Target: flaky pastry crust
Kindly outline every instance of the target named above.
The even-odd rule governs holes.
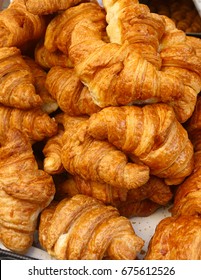
[[[193,146],[189,139],[186,131],[176,118],[173,109],[166,104],[152,104],[141,107],[133,106],[111,107],[105,108],[90,117],[89,122],[88,133],[97,140],[107,140],[121,150],[128,154],[134,162],[139,160],[149,167],[151,174],[165,179],[167,184],[179,184],[193,171]]]
[[[0,85],[1,89],[0,92],[0,103],[3,105],[13,107],[20,109],[29,109],[40,106],[42,104],[42,100],[39,95],[36,94],[36,90],[34,86],[34,79],[30,69],[23,57],[22,58],[21,52],[18,48],[14,47],[2,47],[0,50]]]
[[[38,15],[43,15],[50,14],[68,9],[69,7],[74,6],[80,3],[82,1],[80,0],[62,0],[58,1],[52,0],[45,0],[41,1],[31,0],[26,0],[24,1],[27,9],[30,13]]]
[[[201,222],[200,218],[189,216],[191,215],[182,215],[177,217],[169,217],[162,220],[157,226],[154,234],[149,244],[148,251],[145,257],[145,260],[200,260],[201,258],[200,242],[201,230]]]
[[[65,67],[55,66],[50,69],[47,75],[47,78],[45,84],[49,92],[52,96],[57,102],[61,110],[71,116],[90,115],[101,110],[101,108],[94,103],[88,89],[80,80],[73,68],[69,68]]]
[[[9,129],[11,129],[16,128],[27,135],[32,143],[37,141],[41,141],[47,137],[50,137],[56,134],[57,132],[58,127],[57,123],[54,118],[51,118],[48,114],[44,112],[39,108],[32,109],[28,110],[22,110],[8,107],[0,106],[0,120],[1,118],[0,127],[0,135],[2,134]]]
[[[65,169],[72,175],[78,175],[87,180],[99,181],[103,183],[107,183],[113,186],[122,188],[123,187],[129,189],[139,187],[147,182],[149,178],[149,168],[142,164],[137,164],[129,162],[125,154],[106,141],[96,140],[87,133],[88,121],[86,118],[77,117],[70,117],[66,115],[66,126],[67,128],[63,136],[63,142],[64,144],[61,153],[61,158]]]
[[[79,260],[83,259],[88,260],[99,260],[104,258],[120,260],[135,259],[137,254],[144,244],[143,240],[135,234],[134,230],[129,220],[118,213],[117,209],[111,206],[106,206],[96,199],[83,195],[76,195],[69,199],[64,199],[55,207],[54,205],[47,208],[42,212],[39,227],[39,238],[42,245],[51,255],[58,259],[64,259]]]
[[[42,101],[41,108],[42,110],[48,114],[50,114],[54,112],[58,109],[58,105],[56,101],[50,94],[45,86],[45,82],[47,77],[47,74],[42,67],[35,62],[35,60],[27,56],[24,56],[23,58],[29,67],[33,76],[34,80],[34,84],[36,92],[40,97]]]
[[[46,20],[42,17],[33,14],[29,12],[26,8],[24,0],[13,0],[10,4],[8,8],[0,12],[0,47],[9,47],[13,46],[18,47],[22,47],[29,42],[35,41],[39,39],[40,37],[44,35],[47,25]]]
[[[55,192],[54,182],[53,182],[52,177],[42,170],[39,170],[37,163],[33,154],[32,148],[28,137],[18,130],[14,129],[13,130],[9,130],[0,136],[0,240],[8,249],[18,252],[25,252],[32,244],[35,230],[36,230],[39,213],[53,200]]]

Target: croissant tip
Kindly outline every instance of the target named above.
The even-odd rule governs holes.
[[[44,160],[44,170],[48,173],[56,172],[60,167],[61,163],[60,158],[56,153],[54,156],[50,157],[46,157]]]

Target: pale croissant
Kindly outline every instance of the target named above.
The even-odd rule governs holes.
[[[121,150],[130,155],[133,160],[141,161],[150,168],[150,173],[159,177],[164,178],[167,184],[179,184],[193,171],[193,146],[189,139],[186,131],[176,118],[173,109],[166,104],[152,104],[142,107],[132,106],[112,107],[104,108],[99,112],[92,115],[89,119],[88,133],[93,137],[99,140],[107,140]]]
[[[32,149],[30,142],[27,136],[18,130],[14,129],[0,134],[0,216],[0,240],[7,248],[16,252],[21,252],[23,253],[32,245],[37,224],[39,213],[46,207],[47,207],[54,197],[55,191],[54,183],[51,176],[42,170],[39,170]]]
[[[76,195],[70,199],[63,199],[57,206],[53,205],[45,209],[41,215],[39,227],[39,240],[44,249],[48,251],[48,253],[57,259],[66,260],[64,259],[75,260],[94,260],[109,259],[122,260],[135,259],[138,253],[141,249],[144,243],[142,239],[136,235],[130,222],[127,218],[120,216],[120,215],[117,209],[111,206],[106,206],[96,199],[83,195]]]
[[[93,138],[87,133],[88,123],[87,118],[75,117],[70,117],[66,115],[65,118],[65,132],[63,136],[63,142],[64,144],[61,153],[61,158],[65,169],[72,175],[78,175],[87,180],[99,181],[103,183],[107,183],[115,187],[125,188],[130,189],[142,186],[144,184],[149,180],[149,168],[142,164],[137,164],[129,162],[125,154],[106,141],[100,141]]]

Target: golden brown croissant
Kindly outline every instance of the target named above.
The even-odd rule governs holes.
[[[147,217],[151,215],[157,210],[161,207],[161,205],[149,199],[143,199],[145,200],[137,201],[127,201],[119,203],[119,204],[120,205],[116,206],[121,216],[124,216],[128,218],[139,217]]]
[[[179,184],[192,172],[193,166],[193,147],[189,139],[186,131],[176,118],[173,109],[166,104],[153,104],[142,107],[133,106],[111,107],[105,108],[90,117],[89,122],[88,133],[93,137],[100,140],[107,140],[135,160],[142,162],[150,168],[150,173],[159,177],[164,178],[167,184]]]
[[[72,8],[67,9],[66,11],[58,15],[49,23],[45,34],[45,38],[44,45],[50,52],[54,52],[58,49],[64,53],[69,57],[68,53],[68,49],[70,44],[71,38],[71,33],[74,28],[80,20],[84,17],[89,17],[92,21],[97,23],[101,31],[104,31],[104,36],[105,34],[106,23],[105,18],[105,10],[96,3],[82,3],[77,6]]]
[[[63,143],[64,143],[61,154],[61,158],[65,169],[72,175],[78,175],[86,180],[99,181],[103,183],[107,183],[113,186],[117,187],[130,189],[142,186],[144,184],[149,180],[149,168],[142,164],[137,164],[129,162],[125,154],[106,141],[100,141],[93,138],[87,134],[88,122],[87,118],[75,117],[70,117],[66,115],[65,118],[65,132],[63,136]]]
[[[123,44],[126,40],[128,42],[131,48],[138,52],[148,61],[154,65],[159,69],[161,65],[161,60],[159,52],[159,44],[162,36],[165,29],[165,23],[162,17],[155,13],[151,13],[147,5],[139,4],[139,1],[121,0],[112,0],[114,1],[103,0],[103,5],[106,10],[107,14],[106,18],[108,23],[107,30],[108,35],[111,43]]]
[[[176,216],[181,215],[200,216],[201,212],[201,159],[201,153],[196,152],[194,172],[179,186],[174,197],[174,200],[172,210],[171,208],[172,215]]]
[[[60,51],[58,50],[54,52],[50,52],[44,45],[43,42],[41,42],[37,44],[34,51],[34,57],[36,62],[43,68],[47,70],[54,66],[68,67],[72,67],[72,64],[68,57]]]
[[[85,85],[87,85],[94,101],[100,107],[123,105],[132,103],[159,102],[167,103],[174,107],[177,117],[180,122],[186,121],[191,115],[195,105],[197,95],[200,90],[200,79],[194,71],[192,75],[196,78],[196,90],[189,85],[189,81],[186,85],[180,77],[170,71],[157,71],[155,67],[144,59],[138,53],[130,52],[128,44],[120,45],[109,43],[105,43],[101,40],[101,36],[96,27],[89,19],[84,19],[76,25],[72,33],[71,45],[69,49],[69,57],[74,64],[76,72]],[[197,65],[196,66],[197,72],[201,70],[199,60],[195,58]],[[195,67],[192,62],[191,69]]]
[[[160,46],[160,53],[162,60],[162,66],[161,70],[165,73],[174,75],[180,79],[185,86],[185,93],[177,100],[169,103],[172,105],[176,112],[178,116],[182,116],[179,118],[182,122],[183,115],[190,117],[195,107],[197,96],[200,91],[201,83],[201,68],[200,59],[197,53],[197,49],[196,45],[190,44],[188,38],[183,31],[176,29],[175,24],[171,20],[166,17],[163,17],[166,23],[166,27]]]
[[[62,139],[64,131],[63,128],[58,127],[58,133],[48,139],[47,140],[43,149],[44,159],[44,171],[45,171],[49,174],[59,174],[65,171],[61,159],[61,152],[63,145]]]
[[[33,77],[29,67],[28,66],[22,56],[20,50],[14,47],[5,47],[0,49],[0,85],[1,89],[0,94],[0,103],[4,105],[22,109],[29,109],[40,106],[42,103],[40,96],[36,94]]]
[[[54,112],[58,109],[58,105],[56,101],[52,97],[45,86],[45,83],[47,76],[46,72],[31,58],[27,56],[24,56],[24,59],[27,64],[30,68],[31,71],[34,78],[34,84],[36,91],[36,93],[41,97],[43,104],[42,102],[41,108],[43,111],[49,114]]]
[[[53,20],[47,29],[45,44],[48,49],[53,51],[58,48],[67,55],[75,66],[75,70],[82,81],[88,87],[93,99],[94,103],[101,107],[122,105],[126,105],[132,103],[146,103],[161,102],[168,103],[174,107],[177,117],[180,122],[185,122],[191,115],[195,105],[197,95],[201,87],[199,73],[201,69],[201,64],[199,59],[194,54],[192,63],[189,63],[192,53],[189,53],[188,60],[183,62],[179,58],[180,66],[185,71],[180,71],[177,77],[177,68],[173,66],[175,73],[171,71],[170,66],[166,67],[170,71],[157,70],[152,64],[147,61],[137,52],[130,48],[130,43],[126,41],[121,45],[113,43],[108,43],[103,40],[103,34],[105,30],[104,18],[100,20],[104,15],[101,9],[97,10],[92,21],[90,16],[85,10],[85,13],[80,13],[84,4],[74,7],[70,8],[63,14]],[[188,81],[184,80],[186,64],[188,69],[192,72],[192,76],[188,75]],[[186,43],[182,47],[182,53],[185,53]],[[192,82],[194,78],[195,81],[192,89]],[[87,3],[88,9],[92,3]],[[76,13],[80,15],[76,18]],[[185,32],[181,33],[185,36]]]
[[[191,117],[187,122],[185,125],[186,130],[188,131],[189,137],[193,143],[194,149],[195,152],[200,151],[201,151],[201,96],[199,95],[198,94],[197,102],[193,113]]]
[[[201,241],[201,219],[197,217],[194,217],[182,215],[178,217],[168,217],[164,219],[159,223],[151,240],[148,247],[148,251],[145,257],[145,260],[201,260],[201,253],[200,249]]]
[[[199,57],[201,57],[201,39],[196,37],[191,36],[187,36],[187,40],[186,38],[188,44],[195,49],[196,55]]]
[[[29,136],[31,142],[40,141],[46,138],[46,137],[50,137],[56,134],[57,132],[57,123],[54,118],[51,118],[48,114],[44,113],[41,109],[23,110],[0,106],[0,120],[1,118],[0,127],[0,134],[2,134],[9,129],[16,128],[25,133]]]
[[[74,176],[64,173],[58,175],[54,176],[54,180],[56,189],[55,200],[60,201],[68,196],[72,197],[78,194],[83,194],[97,199],[102,202],[106,205],[111,205],[117,208],[120,214],[128,218],[135,217],[146,217],[150,215],[163,205],[167,205],[172,198],[172,194],[168,186],[163,183],[161,179],[155,177],[154,181],[151,176],[147,184],[148,186],[146,191],[144,186],[137,189],[128,190],[124,188],[116,188],[111,186],[107,184],[102,183],[93,181],[87,181],[78,176]],[[145,195],[150,195],[150,197],[144,199]],[[132,195],[135,194],[135,197]]]
[[[89,260],[100,260],[104,258],[111,259],[122,260],[135,259],[137,254],[141,249],[144,243],[142,239],[136,235],[130,222],[127,218],[120,216],[117,209],[111,206],[106,206],[96,199],[83,195],[77,195],[69,199],[64,199],[55,207],[54,205],[46,208],[41,215],[39,227],[39,239],[42,246],[47,250],[49,254],[53,256],[57,259],[65,259],[78,260],[82,259]]]
[[[56,12],[65,10],[72,6],[74,6],[80,3],[82,1],[80,0],[62,0],[58,1],[52,0],[45,0],[41,1],[33,0],[26,0],[24,1],[28,11],[31,13],[38,15],[51,14]]]
[[[33,14],[27,11],[24,0],[15,0],[11,2],[8,8],[0,12],[0,31],[1,35],[0,40],[0,47],[11,47],[9,46],[23,47],[26,43],[34,40],[38,40],[42,35],[44,35],[47,24],[44,18]]]
[[[33,235],[37,225],[38,214],[52,201],[55,193],[55,189],[52,177],[42,170],[39,170],[28,137],[15,128],[14,130],[9,130],[4,134],[1,133],[0,140],[0,220],[0,240],[8,249],[18,252],[23,252],[31,246],[33,241]]]
[[[158,204],[159,205],[164,206],[168,204],[171,200],[174,197],[170,188],[163,180],[152,175],[146,184],[145,183],[142,187],[135,189],[129,190],[127,196],[127,202],[144,201],[142,200],[148,199]],[[115,205],[118,206],[118,204]]]
[[[190,175],[178,188],[175,194],[174,201],[172,209],[172,215],[187,215],[200,216],[201,212],[201,135],[201,106],[201,96],[199,96],[197,101],[196,107],[192,116],[189,120],[186,127],[193,144],[195,153],[194,154],[194,170]]]
[[[83,179],[79,176],[73,176],[68,174],[68,175],[64,177],[64,179],[58,182],[58,178],[56,184],[56,194],[58,199],[61,200],[62,198],[71,197],[77,194],[83,194],[97,199],[101,201],[105,204],[112,205],[114,206],[116,201],[125,201],[127,197],[128,190],[125,188],[119,188],[113,187],[108,184],[104,183],[101,183],[97,181],[85,180]]]
[[[160,205],[167,205],[170,201],[172,199],[173,195],[169,187],[163,181],[163,180],[154,176],[150,176],[150,178],[148,182],[139,188],[130,190],[123,188],[119,188],[113,187],[108,184],[90,180],[86,181],[79,176],[67,176],[67,178],[56,184],[57,196],[62,198],[69,196],[73,196],[76,194],[82,194],[90,196],[95,198],[101,201],[106,204],[112,205],[117,207],[121,206],[125,203],[130,203],[130,204],[148,199]]]
[[[65,68],[58,66],[56,66],[51,68],[47,75],[47,77],[45,85],[49,92],[52,96],[57,102],[61,110],[69,115],[73,116],[86,115],[84,114],[90,115],[93,113],[98,112],[100,109],[93,101],[90,94],[88,89],[80,80],[73,69],[69,68]]]

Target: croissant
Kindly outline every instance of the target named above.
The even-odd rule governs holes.
[[[158,71],[152,64],[147,61],[137,52],[129,50],[129,44],[126,42],[122,45],[111,43],[107,43],[101,40],[101,32],[98,32],[99,26],[86,17],[75,26],[72,32],[71,38],[71,44],[68,53],[78,75],[84,84],[88,87],[94,101],[98,106],[102,107],[124,105],[135,103],[147,103],[160,102],[167,103],[174,107],[177,117],[180,122],[184,122],[189,118],[193,111],[196,101],[196,97],[200,90],[200,75],[198,78],[198,73],[201,73],[200,60],[195,55],[192,65],[190,65],[190,56],[188,56],[189,61],[185,62],[192,71],[192,75],[196,77],[196,90],[190,86],[189,81],[186,85],[182,79],[178,76],[171,71]]]
[[[50,137],[56,134],[57,132],[58,126],[57,128],[57,123],[54,118],[51,118],[48,114],[44,113],[41,109],[23,110],[0,106],[0,120],[1,118],[0,127],[0,134],[2,134],[9,129],[15,128],[18,129],[24,133],[27,134],[31,142],[40,141],[46,138],[46,137]]]
[[[111,43],[123,44],[126,40],[132,49],[138,52],[148,61],[160,69],[161,65],[161,60],[160,55],[158,51],[160,42],[165,29],[165,23],[162,17],[157,14],[151,12],[147,5],[139,4],[139,1],[122,0],[114,1],[103,0],[103,4],[107,14],[106,19],[108,23],[107,29],[107,33],[110,39]]]
[[[188,116],[187,120],[191,116],[196,104],[197,96],[200,91],[201,83],[201,67],[200,60],[199,56],[197,52],[197,46],[190,43],[188,38],[183,31],[176,29],[175,24],[171,20],[164,16],[166,24],[166,28],[160,45],[160,53],[162,60],[162,71],[168,74],[173,74],[180,79],[187,89],[185,94],[175,101],[173,105],[170,101],[170,103],[176,111],[177,115],[180,116],[184,115]],[[180,117],[181,122],[183,122]]]
[[[182,215],[177,217],[168,217],[162,220],[157,226],[154,234],[149,244],[147,254],[146,252],[145,260],[200,260],[201,258],[200,246],[201,240],[200,241],[201,233],[201,222],[200,218]]]
[[[76,194],[82,194],[90,196],[95,198],[103,202],[103,203],[118,207],[125,205],[130,203],[131,204],[148,199],[160,205],[167,205],[171,200],[173,196],[172,192],[168,186],[161,179],[151,175],[148,182],[139,188],[130,190],[123,188],[119,188],[113,187],[108,184],[98,182],[89,180],[87,181],[83,179],[79,176],[67,176],[67,178],[56,184],[57,196],[63,198],[68,196],[72,197]]]
[[[94,104],[88,89],[79,79],[76,74],[74,70],[70,68],[64,68],[59,66],[55,66],[50,69],[48,73],[45,85],[49,92],[52,96],[57,102],[61,110],[69,115],[73,116],[86,115],[84,114],[90,115],[94,113],[99,111],[101,108]]]
[[[38,15],[51,14],[57,12],[65,10],[72,6],[79,4],[82,1],[80,0],[62,0],[58,1],[52,0],[45,0],[41,1],[31,0],[24,0],[26,7],[29,12]]]
[[[190,175],[178,188],[175,194],[174,201],[172,209],[172,215],[185,215],[200,216],[201,210],[201,152],[201,139],[200,135],[201,129],[201,113],[200,109],[201,103],[201,97],[199,96],[194,113],[188,122],[187,127],[188,132],[194,146],[194,167],[193,171]]]
[[[42,42],[41,42],[37,44],[34,51],[34,56],[35,60],[40,66],[46,70],[48,70],[54,66],[68,67],[72,67],[72,64],[68,57],[60,51],[58,50],[54,52],[49,52]]]
[[[190,119],[186,122],[185,127],[193,144],[195,152],[200,151],[201,151],[201,113],[201,96],[199,95],[197,99],[197,102],[193,113]]]
[[[163,183],[160,179],[155,177],[152,181],[152,175],[146,185],[148,185],[147,190],[143,186],[138,189],[129,191],[124,188],[117,188],[110,186],[110,185],[92,181],[84,181],[81,177],[77,176],[69,176],[69,174],[62,173],[58,175],[54,176],[54,179],[56,190],[55,198],[58,202],[67,197],[72,197],[78,194],[82,194],[90,196],[97,199],[107,205],[111,205],[117,208],[121,216],[129,218],[136,217],[145,217],[149,216],[153,213],[159,208],[163,205],[167,205],[172,198],[172,194],[168,186]],[[149,198],[145,198],[147,194],[151,196]],[[132,197],[134,193],[135,197]],[[150,188],[153,187],[153,190]]]
[[[45,86],[45,83],[47,76],[46,72],[31,58],[27,56],[24,56],[24,59],[27,64],[30,68],[31,71],[34,78],[34,84],[36,91],[36,93],[41,97],[43,104],[42,102],[41,108],[43,111],[49,114],[54,112],[58,109],[58,105],[56,101],[52,97]]]
[[[21,54],[20,50],[14,47],[5,47],[0,49],[0,85],[1,89],[0,94],[0,103],[4,105],[22,109],[29,109],[40,106],[42,102],[40,96],[36,94],[33,77],[29,67],[28,67]]]
[[[190,176],[179,186],[175,194],[174,199],[173,206],[171,210],[172,215],[175,216],[182,215],[197,216],[199,217],[201,213],[201,163],[200,165],[201,159],[201,153],[199,152],[200,153],[196,153],[194,170]]]
[[[64,131],[63,129],[59,127],[58,129],[58,133],[48,139],[47,140],[43,149],[44,159],[44,171],[45,171],[49,174],[59,174],[64,172],[65,170],[62,163],[61,158],[61,152],[63,144],[62,139]]]
[[[53,198],[55,193],[55,189],[52,177],[43,171],[39,170],[28,137],[18,130],[14,129],[13,130],[9,130],[4,134],[1,133],[0,140],[0,222],[0,241],[9,249],[18,252],[24,252],[32,245],[34,232],[36,228],[39,214],[43,209],[49,205]]]
[[[46,20],[42,17],[33,14],[27,11],[24,0],[15,0],[10,3],[8,8],[0,12],[0,31],[1,35],[0,40],[0,47],[9,47],[13,46],[20,47],[24,47],[25,44],[31,41],[37,41],[40,37],[44,35],[47,25]]]
[[[84,4],[69,9],[63,14],[53,20],[47,29],[45,43],[47,48],[52,51],[58,48],[64,52],[68,56],[71,49],[71,56],[70,58],[76,67],[76,71],[84,83],[88,86],[93,99],[98,106],[103,107],[110,105],[125,105],[129,103],[148,102],[156,102],[158,101],[167,102],[173,106],[177,114],[178,119],[182,122],[186,121],[192,113],[196,102],[196,98],[197,94],[200,90],[200,79],[196,78],[197,83],[196,91],[189,86],[184,84],[183,79],[176,75],[172,75],[172,69],[168,74],[163,71],[157,71],[148,64],[148,67],[143,61],[141,67],[139,64],[139,59],[141,62],[141,56],[138,56],[133,50],[130,54],[129,46],[123,47],[123,51],[120,45],[106,43],[101,40],[103,31],[105,28],[104,22],[100,20],[102,14],[102,10],[97,10],[92,22],[86,12],[81,14],[81,12]],[[82,71],[89,71],[88,64],[90,58],[88,59],[90,52],[93,57],[97,50],[98,55],[97,59],[99,66],[97,64],[94,70],[90,66],[91,70],[88,74]],[[194,77],[200,71],[200,61],[195,59],[191,68]],[[74,35],[75,41],[71,40],[72,45],[69,49],[69,43],[72,36],[72,30]],[[138,69],[145,69],[148,73],[138,74]],[[132,80],[137,76],[139,84],[135,82],[134,86]],[[127,75],[134,68],[136,75]],[[80,16],[76,18],[72,15],[80,11]],[[139,67],[133,67],[134,60]],[[94,74],[95,72],[98,80],[94,81]],[[110,51],[110,55],[106,56],[104,55]],[[87,60],[87,66],[85,63],[85,56]],[[152,76],[152,81],[147,80]],[[121,66],[125,58],[126,62]],[[104,77],[107,76],[107,84]],[[104,84],[100,77],[104,78]],[[88,6],[93,3],[87,3]],[[110,64],[106,59],[108,57]],[[127,83],[123,83],[126,79]],[[79,59],[82,58],[82,63]],[[97,66],[99,71],[96,71]],[[196,68],[196,73],[193,72]],[[143,81],[139,79],[142,77]],[[83,47],[82,51],[81,42]],[[114,59],[110,59],[112,56]],[[169,89],[167,94],[167,88]],[[115,94],[110,94],[112,92]]]
[[[143,201],[147,199],[154,202],[159,205],[164,206],[168,204],[171,200],[173,198],[173,194],[169,186],[161,179],[155,176],[151,175],[150,178],[147,183],[140,187],[141,188],[133,189],[128,191],[127,199],[125,202]],[[118,204],[115,205],[119,208]],[[121,206],[121,201],[120,204]]]
[[[107,140],[119,149],[123,151],[135,161],[140,161],[139,160],[150,168],[150,173],[159,177],[164,178],[167,184],[179,184],[193,171],[193,146],[189,139],[186,131],[176,118],[173,109],[166,104],[153,104],[142,107],[132,106],[112,107],[104,108],[99,112],[92,115],[89,119],[88,133],[97,140]]]
[[[127,197],[128,190],[125,188],[117,188],[105,183],[101,183],[97,181],[85,180],[83,179],[79,176],[73,176],[68,174],[63,180],[58,182],[55,184],[56,188],[56,194],[59,200],[60,200],[67,197],[72,197],[77,194],[81,194],[89,196],[97,199],[105,204],[115,206],[116,201],[125,201]]]
[[[93,198],[83,195],[76,195],[70,199],[63,199],[55,208],[55,205],[48,207],[42,212],[39,227],[39,239],[42,246],[51,255],[57,259],[82,260],[80,259],[90,260],[113,259],[118,260],[135,259],[137,254],[141,249],[144,243],[142,239],[136,235],[130,221],[126,218],[119,215],[117,208],[110,206],[106,206],[97,200]]]
[[[119,205],[115,207],[118,209],[118,210],[121,216],[128,217],[126,218],[141,217],[147,217],[152,215],[157,210],[161,207],[161,205],[149,199],[143,199],[145,200],[137,201],[127,201],[119,203]]]
[[[127,162],[129,161],[125,154],[106,141],[100,141],[91,137],[87,134],[88,122],[87,118],[65,116],[65,127],[67,127],[63,136],[63,142],[64,144],[62,148],[61,155],[62,162],[67,172],[73,175],[78,175],[86,180],[99,181],[103,183],[107,183],[115,187],[125,188],[130,189],[142,186],[144,184],[149,180],[149,168],[144,165]]]
[[[51,20],[51,21],[48,25],[46,30],[44,44],[47,49],[51,52],[57,51],[58,49],[61,51],[70,59],[68,53],[68,49],[70,45],[71,37],[71,33],[75,26],[79,23],[80,19],[88,17],[93,21],[91,22],[96,22],[100,28],[99,28],[102,32],[105,39],[105,30],[106,26],[105,15],[105,10],[96,3],[82,3],[77,6],[68,9]]]
[[[187,36],[187,40],[186,38],[188,44],[195,49],[196,55],[199,57],[201,57],[201,39],[196,37],[191,36]]]

